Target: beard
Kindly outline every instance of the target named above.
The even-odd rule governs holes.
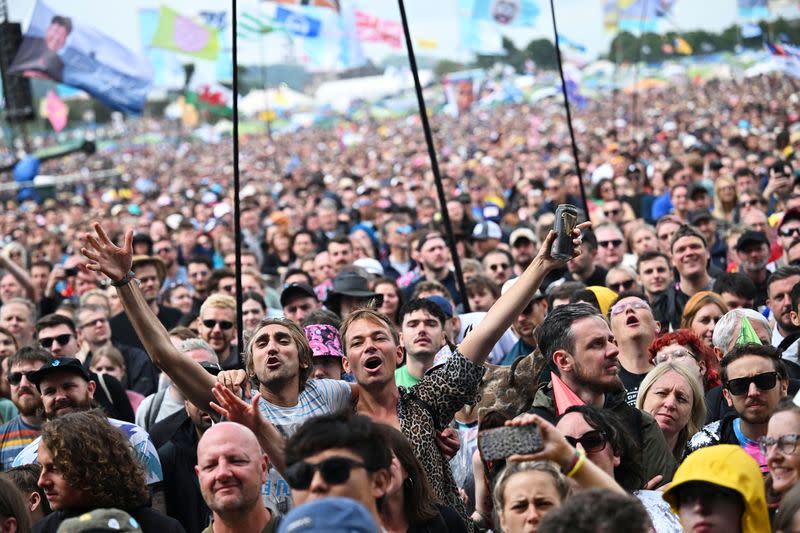
[[[573,377],[576,382],[582,386],[596,393],[600,393],[604,394],[609,393],[621,392],[625,390],[623,382],[618,376],[610,377],[606,380],[599,379],[585,368],[585,367],[575,359]]]
[[[30,396],[27,396],[23,398],[18,398],[14,403],[21,415],[26,416],[35,416],[43,411],[43,406],[41,398],[34,395]]]
[[[93,404],[92,399],[86,398],[79,401],[75,401],[71,399],[65,399],[53,405],[51,411],[44,409],[45,418],[49,420],[56,419],[59,415],[57,414],[58,410],[69,407],[72,408],[73,412],[78,411],[85,411],[91,409]]]

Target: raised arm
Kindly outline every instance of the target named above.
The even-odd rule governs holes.
[[[479,323],[466,337],[459,346],[459,352],[466,358],[477,364],[482,365],[486,360],[492,348],[531,300],[534,294],[547,274],[554,269],[563,266],[565,262],[553,258],[550,253],[552,245],[556,238],[556,233],[551,230],[536,256],[514,284],[513,289],[505,293],[498,299]],[[580,232],[591,225],[588,221],[573,229],[575,252],[574,258],[580,254]]]
[[[145,349],[154,364],[167,374],[183,395],[199,408],[210,411],[209,405],[214,399],[212,392],[216,379],[198,363],[180,353],[172,343],[168,333],[146,302],[137,282],[132,281],[117,287],[117,291],[124,309]],[[131,271],[133,230],[126,230],[123,247],[118,247],[112,242],[98,223],[93,223],[97,236],[87,233],[85,237],[89,248],[82,248],[81,252],[89,261],[86,268],[104,274],[114,282],[119,282]]]
[[[35,303],[37,298],[36,292],[28,272],[11,260],[6,257],[2,254],[0,254],[0,268],[4,269],[17,280],[25,291],[26,297]]]

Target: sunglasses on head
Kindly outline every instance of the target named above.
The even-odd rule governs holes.
[[[565,438],[574,448],[579,443],[587,454],[596,453],[604,449],[607,444],[607,440],[604,434],[598,430],[593,430],[583,434],[580,438],[565,436]]]
[[[8,381],[10,385],[16,386],[20,384],[23,376],[29,376],[36,371],[20,371],[18,372],[12,372],[8,374]]]
[[[623,241],[620,239],[614,239],[612,240],[602,241],[598,241],[598,246],[605,248],[612,247],[610,248],[615,248],[621,245]]]
[[[725,387],[733,396],[740,396],[748,393],[751,384],[755,384],[758,389],[762,391],[767,391],[773,389],[776,385],[778,377],[778,373],[774,371],[760,374],[754,376],[731,379],[725,383]]]
[[[218,323],[222,330],[228,330],[233,327],[233,323],[229,321],[220,321],[209,319],[201,321],[206,328],[213,329]]]
[[[313,464],[302,461],[287,467],[284,473],[284,478],[292,489],[297,490],[307,490],[310,486],[314,476],[315,472],[319,471],[325,483],[332,485],[339,485],[344,483],[349,479],[352,468],[363,468],[369,470],[364,463],[348,458],[335,456],[324,460],[316,464]]]
[[[68,343],[72,337],[72,333],[68,333],[52,337],[44,338],[40,338],[39,342],[42,347],[47,349],[51,348],[54,342],[58,342],[59,345],[64,346]]]

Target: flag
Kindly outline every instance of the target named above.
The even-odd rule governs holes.
[[[303,6],[323,8],[332,9],[338,13],[341,9],[341,2],[338,0],[271,0],[278,4],[294,6]]]
[[[46,102],[46,115],[53,128],[57,133],[63,130],[67,123],[69,110],[67,106],[52,89],[47,93]]]
[[[765,45],[769,52],[774,56],[788,57],[790,55],[783,45],[777,43],[773,43],[769,41],[765,41]]]
[[[360,40],[367,42],[383,42],[394,48],[402,48],[402,25],[398,22],[379,18],[362,11],[356,10],[355,12],[357,33]]]
[[[575,41],[571,39],[560,33],[558,35],[560,45],[563,44],[569,48],[577,52],[584,53],[586,52],[586,46]]]
[[[472,17],[477,20],[487,21],[504,26],[534,26],[540,10],[535,0],[475,0],[473,6],[472,13]]]
[[[682,55],[691,55],[693,52],[693,50],[689,43],[684,39],[679,36],[674,39],[675,52]]]
[[[276,11],[275,16],[275,20],[283,26],[289,32],[295,35],[303,37],[315,37],[319,36],[321,28],[321,22],[319,19],[284,8],[279,6]]]
[[[276,31],[286,31],[284,27],[271,19],[267,18],[255,13],[244,11],[239,18],[237,29],[237,37],[243,39],[252,39]]]
[[[769,14],[767,0],[737,0],[738,13],[741,18],[754,20],[766,18]]]
[[[80,15],[75,16],[63,11],[56,12],[41,1],[37,1],[28,30],[7,73],[56,81],[83,90],[112,109],[131,114],[139,114],[143,110],[146,97],[152,83],[153,75],[151,66],[145,57],[130,50],[110,37],[93,28],[81,24]],[[54,36],[45,41],[45,34]]]
[[[218,84],[207,84],[194,91],[188,91],[185,98],[186,104],[192,104],[196,109],[208,111],[211,114],[227,117],[232,117],[232,92],[223,86]]]
[[[166,6],[161,6],[159,13],[159,20],[156,32],[150,45],[154,47],[181,53],[203,59],[216,60],[220,49],[217,29],[199,23]]]
[[[604,30],[610,33],[622,30],[638,33],[656,31],[659,19],[669,16],[676,0],[603,0],[603,18]]]
[[[669,43],[663,43],[661,47],[663,53],[667,55],[671,55],[675,53],[674,47]]]
[[[487,21],[475,20],[472,15],[474,4],[474,0],[458,0],[458,8],[460,27],[460,35],[461,47],[466,50],[480,54],[499,54],[503,52],[502,43],[502,37],[493,24]]]
[[[434,39],[422,38],[416,39],[416,44],[423,49],[434,49],[438,48],[438,42]]]
[[[746,23],[742,25],[741,30],[741,34],[742,38],[746,39],[758,37],[762,35],[762,31],[759,25]]]

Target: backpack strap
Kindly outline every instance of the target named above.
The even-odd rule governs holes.
[[[146,429],[149,430],[155,422],[167,392],[168,388],[165,388],[158,391],[155,395],[152,402],[149,404],[145,418]]]

